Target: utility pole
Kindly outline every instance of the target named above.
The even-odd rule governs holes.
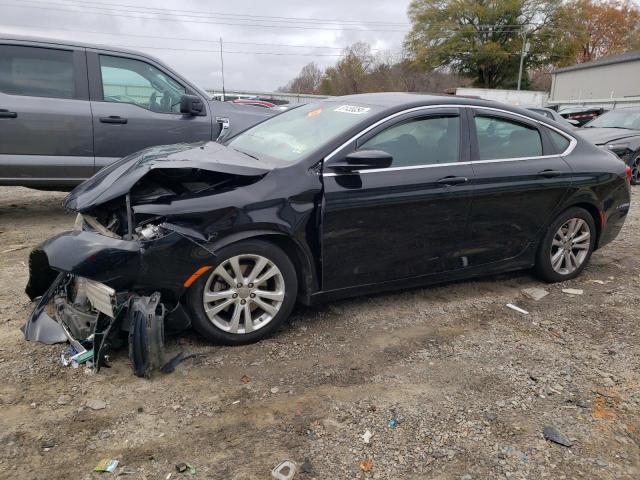
[[[221,36],[220,38],[220,56],[221,62],[222,82],[222,100],[224,103],[225,99],[225,93],[226,95],[225,88],[224,70],[223,49],[223,41]]]
[[[521,48],[520,62],[518,78],[517,87],[517,91],[521,90],[521,82],[523,73],[524,59],[530,48],[530,45],[527,39],[527,32],[523,30],[522,37],[523,35],[522,50]]]

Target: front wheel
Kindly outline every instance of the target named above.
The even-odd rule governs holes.
[[[539,247],[536,262],[536,271],[541,278],[549,282],[560,282],[572,279],[579,275],[586,266],[595,247],[596,235],[595,222],[590,213],[581,208],[575,207],[564,212],[551,224]]]
[[[273,244],[259,240],[246,240],[223,248],[218,254],[219,262],[208,274],[204,275],[191,287],[186,296],[187,306],[192,314],[192,323],[195,330],[210,341],[229,345],[253,342],[265,337],[277,329],[289,316],[294,306],[297,294],[297,278],[295,268],[286,253]]]

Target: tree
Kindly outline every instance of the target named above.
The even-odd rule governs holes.
[[[524,41],[529,40],[532,48],[526,58],[526,66],[535,67],[549,62],[549,50],[541,40],[551,35],[548,28],[558,15],[559,0],[412,0],[408,10],[412,28],[405,41],[406,46],[420,65],[427,69],[449,68],[462,75],[473,77],[475,85],[488,88],[512,87],[517,83],[520,55]]]
[[[323,74],[319,67],[313,62],[311,62],[303,67],[298,75],[285,86],[278,89],[280,91],[303,94],[315,94],[319,93],[320,86]]]
[[[362,42],[358,42],[345,49],[342,57],[335,66],[326,69],[323,81],[321,83],[321,93],[329,95],[341,95],[361,93],[367,91],[366,83],[372,66],[374,62],[374,58],[369,45]]]
[[[564,29],[563,39],[569,51],[565,61],[560,63],[566,64],[587,62],[601,57],[625,52],[640,46],[640,7],[625,0],[596,1],[592,0],[575,0],[564,5],[562,9]]]

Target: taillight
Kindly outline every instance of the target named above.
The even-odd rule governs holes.
[[[626,179],[628,183],[631,183],[632,175],[632,171],[631,167],[627,165],[625,169],[626,177]]]

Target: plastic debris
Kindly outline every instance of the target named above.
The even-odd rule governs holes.
[[[507,304],[506,307],[507,307],[522,314],[527,315],[529,314],[529,312],[513,304]]]
[[[160,369],[162,373],[168,374],[174,372],[177,366],[178,365],[187,359],[200,357],[206,355],[202,353],[198,353],[186,354],[182,351],[176,355],[163,365]]]
[[[175,465],[176,470],[180,473],[188,472],[189,474],[194,475],[196,474],[196,469],[192,464],[183,462],[180,462]]]
[[[388,425],[391,428],[397,428],[395,427],[399,424],[398,423],[397,419],[393,418],[389,420]]]
[[[581,295],[585,292],[581,289],[578,289],[569,288],[565,289],[562,289],[562,292],[571,295]]]
[[[545,426],[543,430],[543,434],[544,438],[550,441],[566,447],[570,447],[574,444],[565,436],[554,427],[552,426]]]
[[[119,460],[109,459],[100,460],[94,469],[94,471],[99,472],[106,472],[110,473],[114,472],[119,464]]]
[[[525,288],[521,290],[523,295],[535,301],[538,301],[550,294],[548,293],[550,292],[542,288]]]
[[[363,442],[367,444],[370,443],[370,439],[372,438],[373,434],[369,430],[365,430],[367,431],[362,435]]]
[[[296,472],[296,463],[290,460],[285,460],[275,467],[271,472],[272,477],[277,480],[291,480],[294,476]]]
[[[370,472],[373,468],[375,463],[371,460],[362,460],[359,465],[360,469],[364,472]]]

